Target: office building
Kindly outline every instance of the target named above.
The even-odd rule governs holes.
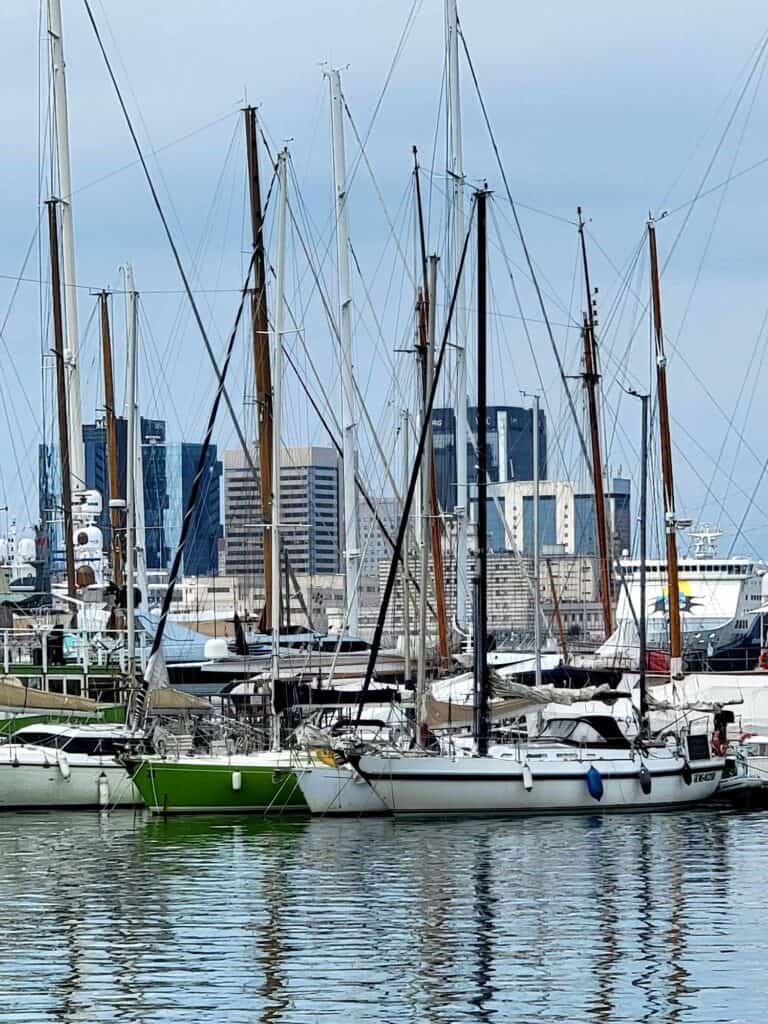
[[[529,480],[533,478],[533,410],[520,407],[492,406],[487,409],[488,481],[499,483],[514,480]],[[441,508],[449,514],[456,506],[456,427],[455,414],[453,408],[438,408],[433,410],[432,419],[437,492]],[[467,411],[469,435],[467,454],[468,478],[470,485],[477,482],[476,466],[477,407],[469,406]],[[539,411],[539,469],[541,480],[547,477],[547,445],[545,412]]]
[[[293,571],[300,574],[334,574],[340,571],[342,560],[343,530],[341,461],[335,449],[320,447],[285,448],[281,454],[281,541]],[[226,450],[224,454],[224,564],[227,575],[263,575],[263,530],[257,453],[253,454],[255,475],[241,450]]]
[[[214,444],[208,449],[199,491],[182,559],[182,572],[188,577],[203,576],[216,572],[218,565],[218,542],[222,532],[220,518],[220,483],[223,465],[217,459],[217,450]],[[167,500],[163,522],[163,539],[168,565],[173,560],[180,537],[183,520],[202,451],[201,443],[170,443],[165,446],[165,472],[167,488]]]
[[[202,445],[183,443],[167,444],[165,421],[141,417],[141,423],[145,540],[147,569],[168,569],[178,542],[182,522]],[[187,575],[207,574],[217,568],[217,544],[221,534],[220,497],[221,464],[216,457],[216,449],[213,445],[208,452],[205,474],[184,555],[183,570]],[[58,446],[39,446],[39,505],[41,522],[47,526],[53,572],[64,570],[63,523]],[[105,552],[111,546],[111,534],[109,477],[105,426],[103,422],[83,425],[86,489],[98,491],[102,498],[102,511],[96,523],[102,531]],[[127,446],[127,421],[118,416],[116,424],[119,493],[115,497],[125,500]]]
[[[594,495],[583,491],[571,481],[541,481],[539,491],[539,529],[541,554],[563,554],[594,558],[598,553]],[[515,549],[526,555],[534,554],[534,484],[530,481],[511,481],[489,485],[489,545],[492,550]],[[605,496],[610,556],[615,558],[625,549],[631,549],[630,480],[615,477]]]
[[[146,560],[148,568],[160,569],[166,566],[168,554],[163,535],[163,522],[167,501],[166,457],[165,445],[166,426],[163,420],[141,417],[140,421],[142,449]],[[85,457],[85,487],[100,492],[102,499],[102,512],[97,524],[103,533],[105,550],[109,550],[111,538],[109,479],[105,423],[83,424],[83,438]],[[116,430],[118,473],[120,492],[116,497],[125,499],[127,447],[127,420],[122,417],[116,417]]]
[[[360,498],[358,505],[358,531],[361,554],[361,570],[363,576],[378,579],[379,563],[383,561],[388,566],[392,560],[393,550],[392,544],[386,537],[382,524],[393,541],[396,537],[400,519],[397,499],[389,497],[371,497],[376,514],[370,509],[366,501]]]

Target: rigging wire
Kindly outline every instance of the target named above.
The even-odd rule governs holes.
[[[89,0],[83,0],[87,13],[130,134],[170,247],[187,296],[193,311],[195,321],[217,378],[221,386],[221,392],[228,410],[240,444],[253,473],[257,472],[234,408],[223,380],[217,359],[212,347],[188,278],[146,160],[108,56],[92,11]]]
[[[571,412],[583,455],[588,467],[590,460],[584,436],[571,392],[567,385],[565,372],[552,328],[541,288],[518,214],[517,206],[512,196],[506,173],[481,90],[462,27],[459,24],[459,33],[470,72],[507,197],[513,216],[518,236],[535,290],[541,311]]]

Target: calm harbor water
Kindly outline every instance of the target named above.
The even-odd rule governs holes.
[[[235,819],[152,819],[133,812],[0,815],[0,901],[5,919],[0,954],[1,1021],[35,1024],[66,1022],[281,1022],[533,1022],[764,1022],[768,1014],[768,943],[766,884],[768,877],[768,814],[707,813],[423,822]]]

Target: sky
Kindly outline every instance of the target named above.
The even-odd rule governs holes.
[[[678,506],[690,519],[720,525],[726,552],[745,517],[734,551],[768,556],[766,433],[760,400],[766,376],[766,184],[764,10],[751,0],[724,8],[716,3],[570,4],[562,0],[529,5],[477,0],[459,5],[462,26],[567,374],[580,373],[578,324],[584,303],[577,259],[576,206],[585,209],[605,387],[604,434],[608,469],[637,478],[638,407],[620,388],[650,389],[651,375],[645,223],[651,211],[658,221]],[[443,298],[447,284],[442,0],[289,2],[281,5],[137,0],[128,5],[92,0],[93,11],[215,348],[220,356],[235,314],[249,247],[240,107],[257,103],[270,147],[291,149],[291,205],[305,229],[289,231],[287,299],[296,316],[295,358],[311,379],[310,358],[330,396],[339,396],[337,349],[301,245],[309,245],[333,306],[335,295],[328,87],[323,66],[340,67],[351,119],[347,126],[356,372],[371,426],[361,423],[361,457],[373,491],[386,489],[385,473],[373,454],[378,442],[400,476],[398,426],[401,408],[413,405],[412,331],[413,281],[412,146],[420,148],[430,248],[442,256]],[[91,421],[103,405],[92,288],[113,288],[118,395],[123,395],[123,302],[118,267],[130,260],[141,296],[141,411],[167,418],[169,440],[200,440],[215,382],[82,1],[62,0],[70,119],[84,421]],[[50,192],[45,41],[36,0],[0,7],[0,37],[10,42],[0,68],[4,144],[0,262],[0,353],[0,501],[23,527],[36,518],[37,444],[54,423],[50,401],[47,272],[39,204]],[[491,189],[491,402],[519,404],[521,391],[541,390],[549,421],[550,475],[583,476],[575,434],[470,74],[462,56],[462,107],[467,198],[485,180]],[[287,374],[283,433],[286,443],[327,442],[293,374]],[[253,437],[248,341],[242,336],[235,351],[231,392]],[[233,425],[222,415],[215,436],[220,448],[236,446]],[[274,262],[273,202],[266,233]],[[473,271],[469,268],[467,314],[471,326]],[[510,285],[510,270],[518,286],[524,320]],[[268,191],[270,170],[262,152],[263,188]],[[579,413],[584,405],[576,381],[571,381]],[[366,140],[363,160],[353,130]]]

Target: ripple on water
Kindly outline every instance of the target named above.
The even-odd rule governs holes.
[[[122,811],[108,817],[86,814],[0,815],[0,897],[6,922],[0,951],[0,983],[5,996],[0,1018],[10,1024],[61,1022],[209,1022],[303,1024],[332,1021],[450,1024],[463,1021],[632,1022],[763,1022],[767,999],[763,883],[768,865],[768,816],[696,812],[682,814],[415,822],[288,819],[154,819]]]

